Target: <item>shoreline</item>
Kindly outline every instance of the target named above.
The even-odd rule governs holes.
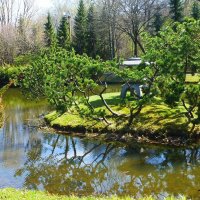
[[[131,200],[136,199],[132,197],[127,195],[128,196],[119,196],[115,195],[111,196],[101,195],[97,196],[93,195],[87,196],[80,196],[71,194],[70,196],[56,194],[52,194],[46,191],[32,190],[23,189],[7,188],[3,188],[5,189],[0,189],[0,199],[13,200],[13,199],[17,200],[26,199],[36,200],[40,199],[53,200]],[[173,200],[177,199],[184,200],[187,198],[185,196],[181,196],[180,198],[172,196],[169,196],[163,199],[169,199]],[[141,200],[154,200],[157,198],[150,196],[147,196],[139,198]]]
[[[116,130],[111,128],[108,126],[104,128],[90,127],[85,126],[87,125],[80,125],[74,126],[66,125],[64,126],[57,123],[53,124],[52,123],[53,120],[50,120],[47,114],[44,118],[47,126],[46,128],[49,129],[49,128],[59,132],[61,134],[82,137],[87,138],[91,138],[108,142],[119,142],[128,145],[132,143],[149,144],[154,145],[158,145],[176,147],[182,147],[195,146],[200,145],[200,133],[190,133],[183,128],[174,126],[173,128],[153,130],[154,129],[144,129],[140,128],[134,129],[128,128],[130,129],[124,128]]]

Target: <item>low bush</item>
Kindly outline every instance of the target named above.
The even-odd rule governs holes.
[[[10,80],[15,78],[24,72],[22,71],[27,67],[21,66],[14,66],[6,65],[8,66],[4,66],[0,67],[0,87],[1,87],[9,83]]]

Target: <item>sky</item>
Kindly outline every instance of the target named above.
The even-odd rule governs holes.
[[[51,8],[52,4],[52,0],[35,0],[35,5],[40,9],[45,10],[49,10],[47,9]]]
[[[55,3],[56,1],[56,0],[36,0],[35,1],[35,5],[42,9],[46,9],[50,8],[53,4],[54,1]],[[73,6],[77,4],[78,2],[78,0],[66,0],[65,1],[66,5],[71,6]],[[57,1],[57,2],[58,2],[63,3],[64,0],[57,0]]]

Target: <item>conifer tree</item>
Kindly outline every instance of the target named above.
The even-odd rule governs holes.
[[[161,28],[163,23],[163,18],[161,13],[157,8],[157,12],[155,14],[153,23],[154,33],[157,35]]]
[[[87,18],[86,35],[86,53],[90,56],[94,58],[95,58],[96,54],[96,31],[95,33],[96,29],[95,24],[94,9],[93,4],[91,4],[89,9],[88,12]]]
[[[18,34],[17,40],[18,46],[19,55],[20,54],[25,54],[28,50],[29,48],[26,34],[25,25],[25,20],[21,15],[18,22],[17,30]]]
[[[75,37],[74,40],[74,45],[75,51],[79,54],[83,54],[85,52],[86,46],[86,21],[85,8],[83,0],[80,0],[79,3],[78,9],[77,13],[75,17],[74,32]]]
[[[54,46],[56,45],[56,36],[52,21],[50,13],[48,13],[47,20],[47,21],[44,25],[45,29],[44,34],[45,32],[45,36],[44,40],[45,38],[45,43],[47,47]]]
[[[183,4],[182,0],[170,0],[170,11],[171,17],[174,21],[181,22],[183,18]]]
[[[195,1],[194,3],[193,3],[191,16],[195,19],[197,20],[200,19],[200,7],[199,3]]]
[[[105,60],[110,59],[111,56],[110,55],[109,38],[109,26],[107,21],[108,17],[108,15],[104,6],[100,14],[97,26],[98,31],[97,34],[97,53],[101,58]]]
[[[57,32],[57,38],[58,46],[63,48],[65,49],[69,49],[70,45],[70,33],[68,21],[67,22],[67,17],[65,16],[64,15],[61,19]]]

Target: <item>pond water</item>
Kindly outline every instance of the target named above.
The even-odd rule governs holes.
[[[4,126],[0,131],[0,188],[10,187],[43,190],[53,193],[61,194],[94,195],[104,194],[109,195],[115,194],[120,195],[130,195],[135,197],[139,197],[147,195],[152,195],[162,200],[165,196],[172,195],[178,196],[183,194],[195,199],[200,199],[200,148],[185,149],[151,146],[134,144],[130,147],[102,143],[98,141],[94,141],[45,132],[37,128],[38,123],[40,123],[41,114],[45,114],[51,108],[47,106],[46,101],[35,102],[26,100],[17,89],[10,89],[6,94],[4,98],[4,102],[6,117]]]

